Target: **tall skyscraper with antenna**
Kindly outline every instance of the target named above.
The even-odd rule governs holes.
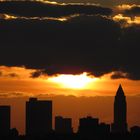
[[[115,133],[126,133],[127,131],[127,106],[126,99],[123,89],[121,85],[120,84],[116,94],[114,104],[114,121],[112,125],[112,132]]]

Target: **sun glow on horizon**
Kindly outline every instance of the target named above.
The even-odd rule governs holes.
[[[59,76],[49,78],[48,81],[53,82],[59,84],[60,84],[61,87],[75,89],[86,89],[89,83],[96,81],[98,78],[88,76],[88,73],[85,72],[79,75],[65,74],[57,75]]]

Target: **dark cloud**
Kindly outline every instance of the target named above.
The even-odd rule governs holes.
[[[122,71],[116,71],[118,72],[114,72],[111,76],[112,79],[117,79],[124,78],[128,78],[128,74],[126,73],[120,72]]]
[[[0,70],[0,77],[8,77],[15,78],[20,76],[15,73],[3,74],[2,70],[1,72]]]
[[[127,8],[124,12],[125,15],[134,16],[140,16],[140,6],[133,6],[132,8],[128,9]]]
[[[6,76],[13,78],[18,77],[20,76],[15,73],[11,73]]]
[[[95,75],[98,76],[106,72],[113,71],[111,70],[117,66],[111,62],[114,57],[113,50],[117,49],[116,45],[120,34],[120,28],[118,24],[111,20],[101,16],[80,16],[64,22],[50,20],[46,21],[32,20],[1,20],[0,29],[1,27],[0,35],[1,41],[1,45],[0,58],[7,58],[5,59],[0,59],[0,64],[13,66],[19,66],[24,65],[28,67],[41,69],[45,69],[48,74],[63,73],[80,73],[84,71],[94,72]],[[109,68],[111,64],[111,69]]]
[[[34,1],[29,1],[30,0],[26,1],[4,1],[0,2],[0,13],[13,14],[17,16],[32,17],[59,17],[71,15],[76,14],[87,14],[91,15],[95,14],[106,15],[110,15],[112,12],[113,11],[109,8],[104,8],[100,6],[93,5],[75,4],[56,4],[46,3]]]
[[[140,4],[140,1],[138,0],[87,0],[89,1],[85,0],[57,0],[54,1],[60,2],[65,2],[63,3],[67,2],[70,3],[68,2],[77,3],[77,2],[82,3],[80,2],[87,3],[87,2],[90,3],[95,3],[100,4],[106,6],[110,6],[110,7],[122,4]],[[49,1],[53,1],[55,0],[49,0]]]
[[[31,73],[31,78],[37,78],[43,75],[46,75],[47,72],[44,70],[36,70],[36,71]]]
[[[140,78],[140,73],[139,75],[140,67],[139,63],[140,57],[140,45],[139,45],[140,27],[139,25],[134,25],[127,28],[124,28],[122,34],[120,42],[121,42],[120,46],[121,48],[121,52],[123,55],[121,63],[122,67],[123,66],[122,70],[128,73],[128,76],[126,76],[130,79],[139,80]]]
[[[106,73],[114,71],[119,71],[123,73],[127,73],[127,78],[135,80],[140,80],[139,70],[140,72],[140,66],[138,61],[140,60],[139,50],[139,46],[140,26],[133,25],[125,28],[121,28],[119,24],[107,17],[99,15],[90,16],[84,15],[83,15],[70,19],[64,22],[55,20],[22,19],[0,20],[0,36],[1,40],[0,51],[0,65],[15,66],[25,66],[31,68],[39,69],[39,71],[32,73],[32,77],[37,77],[46,72],[48,74],[56,74],[60,73],[71,74],[78,74],[87,71],[96,76],[100,76]],[[124,78],[117,73],[113,78]]]
[[[0,78],[3,74],[0,70]]]
[[[91,4],[95,3],[93,4],[101,4],[99,5],[110,7],[123,4],[132,4],[130,5],[135,4],[140,4],[140,1],[138,0],[87,0],[89,1],[85,0],[48,0],[50,1],[45,0],[44,1],[49,2],[54,2],[55,1],[59,3],[74,3],[72,4],[77,3]],[[29,0],[16,0],[19,1],[31,1]],[[7,1],[17,1],[15,0],[4,0]],[[30,0],[36,2],[38,1],[36,0]],[[43,2],[43,0],[41,1]]]

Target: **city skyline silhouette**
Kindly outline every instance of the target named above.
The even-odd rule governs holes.
[[[114,120],[112,124],[107,124],[104,122],[100,123],[99,118],[93,118],[92,116],[82,117],[84,118],[79,118],[79,126],[77,132],[73,132],[72,119],[70,118],[65,118],[62,116],[55,116],[55,126],[53,129],[52,122],[52,112],[53,112],[52,108],[53,104],[52,101],[48,100],[39,100],[36,98],[31,97],[26,103],[26,131],[25,136],[45,136],[50,134],[65,135],[69,135],[76,134],[80,136],[89,138],[94,137],[96,137],[101,134],[105,136],[108,136],[112,134],[116,134],[121,136],[122,134],[125,135],[129,134],[136,135],[140,136],[140,126],[134,126],[129,129],[128,130],[127,121],[127,103],[126,99],[125,94],[121,85],[122,84],[120,84],[117,90],[114,100]],[[18,136],[18,132],[16,128],[11,128],[10,125],[10,120],[11,114],[10,116],[11,111],[10,106],[0,106],[0,128],[1,136]]]
[[[140,0],[83,0],[0,0],[0,139],[19,140],[117,140],[121,139],[132,140],[140,140],[140,113],[139,109],[140,103],[140,64],[139,66],[140,54]]]

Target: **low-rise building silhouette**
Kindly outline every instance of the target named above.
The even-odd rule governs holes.
[[[55,132],[61,134],[71,134],[73,132],[72,125],[72,119],[70,118],[64,118],[60,116],[56,116],[55,119]]]
[[[30,98],[29,101],[26,102],[26,135],[44,135],[51,132],[52,130],[52,101],[49,101],[37,100],[37,98]]]
[[[110,134],[110,124],[100,123],[99,126],[99,133],[104,134]]]
[[[99,129],[99,119],[97,118],[93,118],[90,116],[85,117],[87,118],[80,118],[79,123],[78,133],[83,134],[83,135],[86,134],[92,135],[93,133],[93,135],[98,133]]]
[[[10,106],[0,106],[0,135],[9,135],[10,129]]]
[[[19,133],[17,129],[16,128],[12,128],[11,130],[10,128],[10,136],[13,137],[18,137],[19,135]]]
[[[136,135],[134,134],[139,135],[140,135],[140,126],[134,126],[130,128],[131,135],[132,134]]]

